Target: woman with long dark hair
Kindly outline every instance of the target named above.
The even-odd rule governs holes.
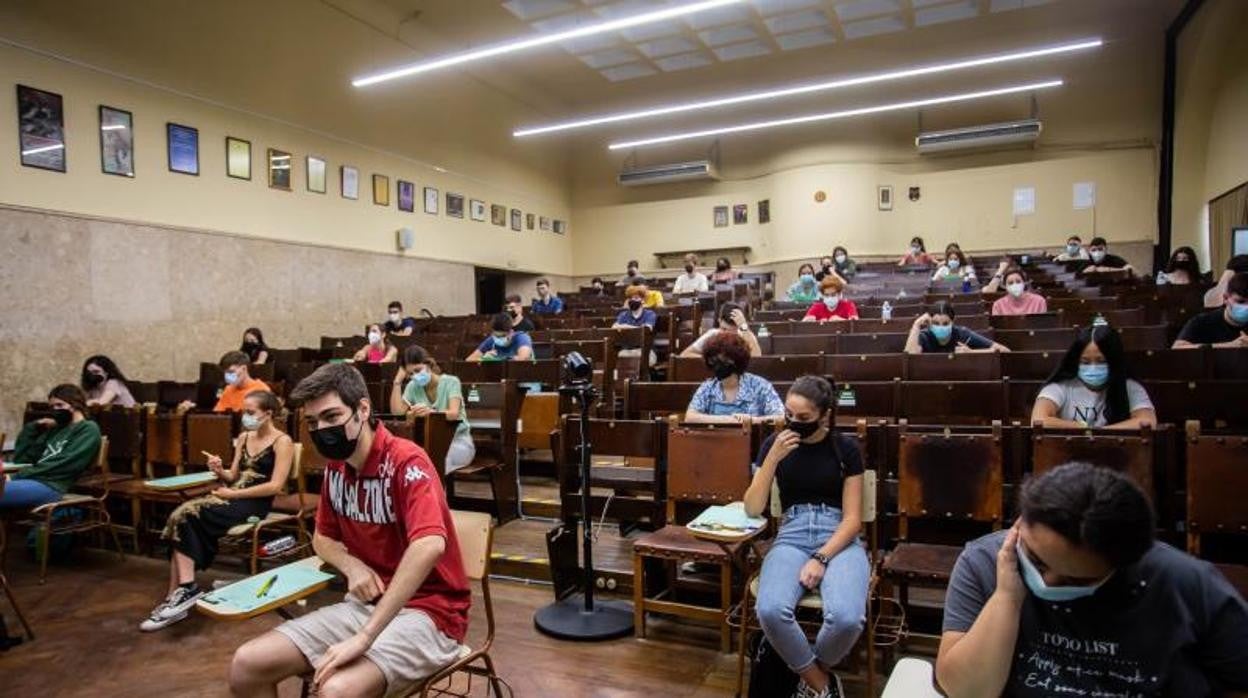
[[[104,355],[94,355],[84,361],[80,381],[81,386],[87,398],[87,405],[92,406],[117,405],[123,407],[133,407],[137,404],[128,388],[124,374],[110,358]]]
[[[1175,249],[1164,270],[1166,281],[1171,284],[1183,285],[1196,283],[1204,278],[1194,249],[1188,246],[1184,246]]]
[[[762,561],[756,613],[769,643],[805,684],[797,695],[816,697],[843,695],[838,677],[831,670],[850,652],[864,625],[870,567],[863,547],[858,540],[862,522],[863,460],[855,440],[836,431],[834,386],[824,377],[808,375],[796,379],[785,399],[785,429],[763,442],[758,459],[760,465],[743,497],[744,508],[751,517],[761,515],[770,501],[773,483],[778,487],[783,513],[776,539]],[[794,618],[795,606],[807,591],[819,590],[823,605],[823,621],[813,647]]]
[[[252,364],[265,364],[269,356],[269,349],[259,328],[255,327],[249,327],[244,332],[241,345],[239,350],[247,354]]]
[[[1155,426],[1157,422],[1154,407],[1145,389],[1131,377],[1121,337],[1117,331],[1106,325],[1096,325],[1081,330],[1054,372],[1046,381],[1033,406],[1032,422],[1053,428],[1077,428],[1096,427],[1137,429],[1144,425]]]

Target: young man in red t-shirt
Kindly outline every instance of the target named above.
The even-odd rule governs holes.
[[[244,644],[235,652],[230,671],[230,687],[235,696],[274,696],[279,681],[315,670],[313,680],[320,695],[382,696],[417,682],[454,660],[464,639],[471,594],[444,491],[427,453],[414,443],[394,436],[382,425],[373,421],[366,385],[358,370],[346,364],[326,364],[301,382],[290,395],[293,402],[301,403],[314,445],[327,460],[312,546],[320,558],[346,575],[349,592],[345,601],[302,616]]]
[[[858,311],[854,302],[842,297],[846,282],[838,275],[834,273],[824,276],[819,285],[821,298],[815,301],[801,320],[805,322],[814,322],[854,320],[858,319]]]

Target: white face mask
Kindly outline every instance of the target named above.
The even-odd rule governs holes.
[[[823,301],[825,305],[829,310],[833,310],[839,305],[840,299],[840,294],[828,295],[823,296]]]
[[[375,331],[371,331],[368,335],[368,339],[370,344],[376,345],[381,342],[381,336],[380,332]]]
[[[398,312],[389,312],[389,318],[391,322],[398,323],[401,319],[401,314]]]
[[[1103,250],[1094,250],[1090,252],[1090,256],[1093,261],[1098,262],[1102,261],[1106,255],[1106,252]]]
[[[1020,298],[1025,289],[1025,284],[1021,282],[1016,282],[1014,283],[1007,284],[1007,290],[1010,295],[1016,298]]]
[[[836,263],[840,264],[844,264],[847,258],[845,255],[837,255],[835,258]]]

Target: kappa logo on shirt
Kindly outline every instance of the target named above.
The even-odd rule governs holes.
[[[405,485],[410,483],[428,478],[428,475],[417,465],[413,464],[408,466],[407,470],[404,476]]]

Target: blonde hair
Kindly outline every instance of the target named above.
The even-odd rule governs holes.
[[[845,285],[844,281],[837,276],[828,273],[820,282],[819,287],[821,292],[826,292],[831,291],[839,293],[844,289]]]
[[[624,295],[626,299],[640,294],[643,298],[648,294],[648,287],[644,285],[631,285],[626,288]]]

